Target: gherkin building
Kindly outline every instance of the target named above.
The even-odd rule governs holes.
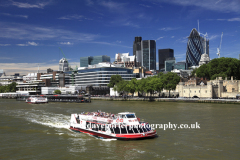
[[[200,65],[199,64],[200,58],[201,60],[201,55],[205,53],[203,52],[207,52],[208,55],[209,53],[209,39],[208,41],[204,40],[204,38],[199,35],[198,31],[194,28],[191,32],[189,37],[188,38],[187,48],[186,55],[186,59],[187,67],[196,66]],[[205,47],[207,47],[206,49],[205,51]]]

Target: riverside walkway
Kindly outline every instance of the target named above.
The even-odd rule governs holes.
[[[240,99],[210,99],[192,98],[165,98],[147,97],[114,97],[91,97],[92,100],[101,100],[118,101],[148,101],[165,102],[182,102],[199,103],[225,103],[240,104]]]

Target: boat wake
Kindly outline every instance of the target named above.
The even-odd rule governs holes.
[[[68,116],[61,114],[57,114],[49,112],[48,112],[41,110],[37,110],[33,109],[31,110],[27,110],[29,111],[23,110],[13,110],[7,112],[10,112],[6,114],[13,115],[18,118],[23,118],[26,120],[30,122],[39,124],[44,125],[49,127],[61,129],[61,128],[65,129],[69,129],[69,116]]]

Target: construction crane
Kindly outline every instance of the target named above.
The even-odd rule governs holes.
[[[65,55],[61,48],[59,46],[59,48],[62,53],[64,58],[66,59],[68,66],[69,68],[69,64],[68,60],[67,60]]]
[[[222,33],[220,43],[220,45],[218,49],[217,47],[217,52],[218,58],[220,58],[220,54],[221,46],[222,42],[223,32]]]

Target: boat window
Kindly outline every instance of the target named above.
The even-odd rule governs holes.
[[[139,133],[137,129],[138,128],[133,127],[133,131],[136,133]]]
[[[143,132],[142,128],[139,126],[138,125],[138,129],[140,132],[141,134]]]
[[[129,118],[136,118],[134,114],[127,114],[126,117]]]
[[[118,127],[114,128],[115,135],[116,134],[120,134],[120,130],[119,127]]]
[[[115,134],[114,133],[114,132],[113,128],[110,127],[111,133]]]
[[[129,128],[129,126],[127,126],[127,130],[129,134],[132,133],[134,133],[132,129]]]
[[[86,122],[86,128],[89,129],[90,127],[90,123],[88,122]]]
[[[105,125],[102,125],[102,129],[101,127],[102,131],[107,131],[105,129]]]
[[[99,130],[101,130],[101,124],[97,124],[99,125]]]
[[[121,127],[121,134],[127,134],[127,131],[125,127]]]
[[[125,118],[125,115],[120,115],[120,118]]]

